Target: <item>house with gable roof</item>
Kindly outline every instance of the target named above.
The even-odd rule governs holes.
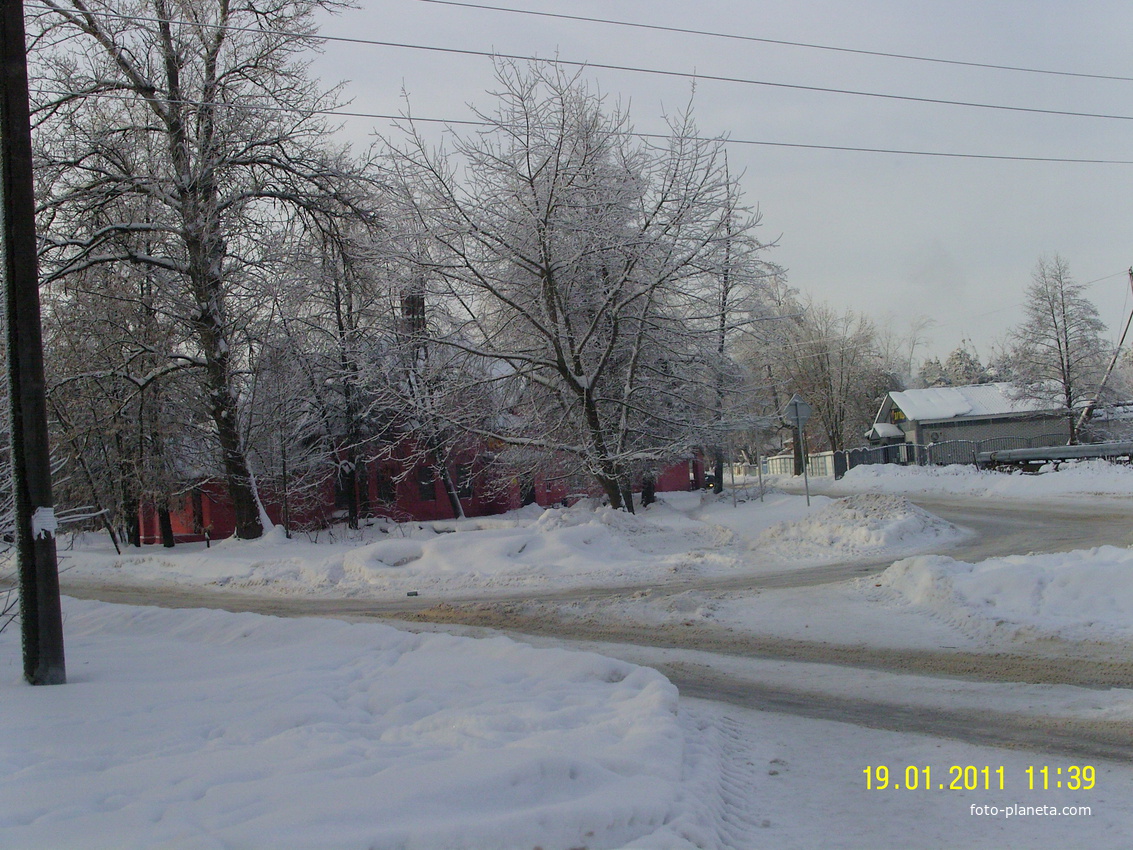
[[[1017,388],[1008,381],[964,386],[915,389],[888,393],[879,410],[873,425],[865,436],[872,445],[890,445],[904,442],[924,445],[955,440],[981,441],[1007,437],[1019,438],[1034,446],[1065,444],[1069,438],[1069,425],[1065,409],[1051,407],[1049,403],[1017,396]]]

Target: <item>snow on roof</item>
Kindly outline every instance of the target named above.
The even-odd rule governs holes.
[[[874,424],[870,430],[866,434],[867,439],[872,435],[880,439],[904,438],[904,432],[897,426],[891,423],[879,422]]]
[[[1051,404],[1032,399],[1022,399],[1014,397],[1016,389],[1009,381],[976,385],[917,389],[889,393],[893,401],[910,421],[931,421],[951,419],[961,417],[985,417],[1011,415],[1050,410]]]

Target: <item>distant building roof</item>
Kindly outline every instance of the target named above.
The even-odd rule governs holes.
[[[889,393],[892,400],[908,419],[920,422],[937,421],[960,418],[1009,416],[1053,410],[1049,403],[1031,399],[1015,398],[1017,388],[1008,381],[966,386],[917,389]]]

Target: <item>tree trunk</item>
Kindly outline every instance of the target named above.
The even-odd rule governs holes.
[[[226,245],[220,230],[219,189],[216,181],[215,116],[211,95],[215,90],[216,79],[203,80],[203,91],[209,94],[196,119],[198,135],[195,146],[187,136],[183,103],[170,104],[165,119],[169,154],[177,175],[178,200],[183,230],[181,235],[186,249],[188,278],[196,309],[193,324],[205,361],[205,377],[209,400],[209,414],[216,427],[228,492],[234,508],[236,537],[244,539],[258,539],[264,532],[250,471],[238,426],[238,407],[230,366],[230,349],[225,316],[225,279]],[[178,59],[169,52],[164,56],[171,95],[179,94]],[[189,153],[196,146],[202,159],[194,170]],[[218,53],[222,42],[218,39],[213,49]]]
[[[656,484],[655,479],[652,474],[646,474],[643,478],[642,482],[641,499],[641,504],[643,508],[655,502],[656,500]]]
[[[291,535],[290,505],[289,494],[289,484],[286,443],[285,436],[281,433],[280,439],[281,451],[282,483],[282,515],[281,517],[285,532],[286,537],[290,539]]]
[[[622,497],[620,488],[616,477],[602,473],[596,473],[595,478],[602,488],[606,495],[609,501],[610,507],[617,509],[622,508]]]
[[[356,466],[351,458],[340,464],[339,471],[339,485],[346,503],[348,528],[355,530],[359,528],[359,512],[357,486],[357,474]]]
[[[164,548],[174,548],[175,542],[172,526],[171,517],[168,501],[163,499],[157,506],[157,511],[162,542]]]
[[[442,463],[438,463],[436,467],[451,508],[454,518],[464,518],[465,514],[454,482],[450,473],[446,465]]]
[[[1075,414],[1072,411],[1067,418],[1069,429],[1069,436],[1068,445],[1077,445],[1079,442],[1079,438]]]
[[[227,489],[234,508],[236,537],[243,539],[256,539],[263,535],[263,528],[255,495],[252,489],[251,477],[235,420],[235,401],[226,389],[213,395],[224,397],[212,406],[212,418],[217,428],[217,435],[221,446]]]
[[[804,468],[805,462],[801,430],[796,428],[793,432],[793,451],[794,469],[793,473],[796,477],[804,474]]]
[[[722,448],[719,446],[714,446],[712,451],[714,464],[713,469],[714,478],[712,491],[717,494],[721,494],[723,490],[724,457]]]
[[[619,486],[622,503],[622,507],[631,514],[635,513],[632,488],[628,481],[624,480],[619,482]]]
[[[115,531],[113,522],[107,510],[105,510],[98,494],[98,486],[83,453],[79,450],[73,434],[66,438],[72,447],[73,455],[84,475],[91,494],[95,509],[100,517],[103,526],[109,536],[117,554],[121,554],[118,536]],[[49,397],[48,399],[56,418],[68,433],[72,432],[72,427],[66,416],[62,414],[57,403]]]
[[[623,508],[633,513],[632,498],[627,501],[623,498],[623,488],[620,481],[621,477],[620,471],[614,461],[610,459],[606,446],[597,405],[589,389],[585,389],[581,394],[587,430],[601,471],[594,476],[608,497],[612,508],[619,509]]]
[[[234,508],[236,538],[253,539],[263,536],[263,528],[237,421],[238,408],[230,377],[230,358],[221,312],[222,285],[218,275],[205,271],[210,268],[220,268],[221,259],[216,257],[214,264],[200,259],[190,265],[200,273],[200,283],[193,281],[199,309],[195,325],[206,363],[205,372],[209,402],[209,414],[214,424],[221,451],[227,489]],[[208,253],[200,249],[190,254]]]
[[[357,461],[355,476],[358,498],[358,508],[360,520],[372,516],[372,508],[370,498],[370,475],[369,466],[365,460]]]
[[[131,494],[127,494],[123,501],[123,511],[127,544],[137,547],[141,547],[141,533],[139,512],[140,508],[139,499]]]

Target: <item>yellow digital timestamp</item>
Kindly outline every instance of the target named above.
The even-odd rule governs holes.
[[[938,773],[936,783],[931,765],[907,765],[903,771],[895,767],[892,773],[888,765],[877,765],[864,767],[867,790],[946,790],[951,791],[1006,790],[1007,772],[1003,766],[950,765],[942,782]],[[1044,766],[1029,766],[1022,772],[1027,776],[1027,790],[1092,790],[1096,783],[1096,769],[1090,765],[1074,765],[1053,768]]]

